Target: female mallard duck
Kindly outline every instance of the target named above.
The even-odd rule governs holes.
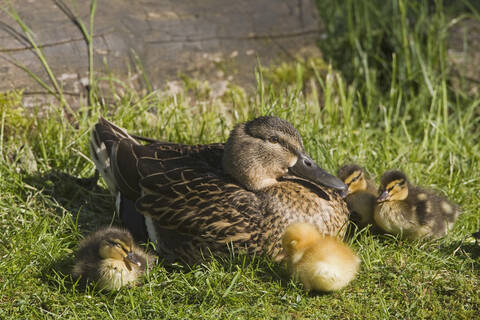
[[[343,180],[348,187],[348,193],[345,199],[352,215],[350,217],[355,224],[361,229],[374,224],[373,214],[376,203],[376,195],[377,191],[373,182],[366,178],[365,170],[361,167],[355,164],[347,164],[338,169],[337,176],[342,180]]]
[[[377,225],[385,231],[392,234],[399,235],[409,239],[417,239],[425,237],[431,237],[435,238],[443,236],[452,228],[456,219],[460,213],[459,208],[445,199],[433,193],[414,186],[409,183],[405,174],[401,171],[393,170],[385,172],[381,178],[380,194],[377,200],[377,205],[374,212],[374,218]]]
[[[237,125],[231,133],[226,144],[188,145],[151,141],[146,145],[142,145],[124,130],[101,118],[92,131],[90,147],[93,160],[106,181],[109,188],[116,196],[120,215],[127,226],[138,225],[138,212],[144,216],[148,235],[160,256],[168,260],[181,260],[192,264],[204,258],[203,254],[221,255],[228,252],[228,245],[236,249],[245,249],[247,253],[264,253],[278,260],[282,259],[281,238],[286,226],[294,222],[303,221],[314,223],[323,234],[343,235],[349,214],[341,193],[347,190],[345,184],[319,167],[305,152],[302,140],[296,129],[288,122],[279,118],[265,116]]]
[[[335,291],[343,288],[354,279],[357,273],[360,261],[357,255],[342,241],[335,237],[321,235],[313,224],[303,223],[296,223],[287,227],[282,240],[283,247],[286,253],[288,267],[291,274],[302,282],[307,290],[326,291]]]
[[[139,278],[153,262],[155,260],[135,244],[131,235],[128,231],[112,227],[108,227],[97,231],[83,240],[79,245],[75,265],[73,269],[73,277],[96,282],[101,289],[113,290],[119,290],[122,286],[135,284]]]

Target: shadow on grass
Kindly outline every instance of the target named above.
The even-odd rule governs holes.
[[[52,170],[46,173],[37,175],[32,175],[25,178],[24,181],[40,190],[42,194],[55,200],[59,205],[70,213],[77,226],[79,233],[86,235],[104,226],[110,225],[115,218],[113,197],[107,190],[102,188],[97,185],[98,175],[88,178],[78,178],[63,172]],[[57,214],[63,214],[59,210]]]
[[[67,214],[71,215],[72,220],[78,233],[85,237],[92,232],[103,227],[110,225],[116,218],[114,214],[114,203],[111,195],[106,189],[102,188],[97,185],[98,175],[88,178],[79,178],[63,172],[55,170],[41,174],[33,174],[24,178],[23,181],[41,191],[40,195],[51,199],[59,205],[63,210],[51,210],[60,216]],[[50,285],[61,289],[65,294],[74,291],[85,291],[86,287],[85,282],[79,282],[71,277],[71,273],[74,263],[74,254],[73,254],[52,261],[42,269],[41,279]]]
[[[42,274],[40,278],[51,287],[59,289],[61,293],[70,295],[83,294],[93,294],[102,293],[107,294],[111,291],[98,288],[94,282],[89,282],[83,278],[77,279],[72,276],[72,271],[74,264],[74,259],[72,255],[67,258],[63,258],[53,261],[42,269]],[[116,292],[114,290],[110,292]]]
[[[440,244],[438,251],[446,256],[453,256],[458,259],[467,260],[473,265],[475,270],[480,270],[480,246],[475,242],[467,242],[468,238],[460,241],[456,241],[446,244]]]
[[[385,235],[375,235],[379,243],[380,244],[386,246],[394,246],[407,250],[422,251],[428,254],[433,253],[444,259],[460,262],[460,261],[470,263],[474,270],[478,270],[480,273],[480,247],[478,241],[476,242],[473,237],[468,236],[461,240],[451,241],[447,238],[411,240],[401,239],[391,235],[383,234]]]
[[[272,283],[277,283],[282,288],[284,293],[291,292],[292,288],[295,287],[301,290],[304,294],[311,298],[315,297],[330,296],[336,293],[334,292],[309,291],[305,289],[300,280],[291,280],[292,278],[287,269],[286,262],[274,262],[272,259],[265,255],[257,256],[249,256],[245,254],[230,254],[229,256],[217,258],[214,258],[212,263],[214,266],[218,266],[224,271],[230,273],[235,273],[238,268],[240,267],[244,275],[248,275],[253,271],[255,275],[255,280],[259,280],[265,284]]]
[[[74,260],[73,256],[70,256],[55,260],[54,260],[43,268],[40,278],[51,287],[59,288],[64,293],[68,293],[73,291],[78,287],[76,279],[72,279],[71,272],[74,264]]]

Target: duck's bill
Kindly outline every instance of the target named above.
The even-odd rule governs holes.
[[[133,253],[134,252],[128,252],[126,257],[124,258],[128,268],[130,263],[138,266],[141,266],[141,264],[137,259]]]
[[[384,191],[377,199],[377,202],[382,202],[386,201],[389,195],[388,191]]]
[[[343,181],[336,177],[330,174],[320,167],[309,157],[307,155],[301,154],[298,159],[294,166],[290,167],[289,169],[293,174],[311,181],[340,191],[342,195],[347,193],[348,187]]]

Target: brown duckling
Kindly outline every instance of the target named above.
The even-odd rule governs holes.
[[[386,232],[396,235],[400,235],[405,238],[412,239],[417,239],[427,237],[437,238],[445,235],[453,226],[457,217],[461,212],[459,208],[445,199],[431,192],[410,184],[406,176],[403,172],[396,170],[392,170],[384,173],[381,179],[381,185],[379,191],[379,195],[374,213],[374,217],[376,224]]]
[[[282,243],[287,256],[287,260],[288,268],[291,274],[302,282],[307,290],[324,291],[335,291],[343,288],[354,279],[357,273],[360,261],[357,255],[344,243],[340,239],[331,236],[321,235],[318,230],[314,225],[306,223],[295,223],[287,227],[283,236]]]
[[[135,245],[131,235],[128,231],[113,227],[109,227],[97,231],[80,242],[73,271],[73,277],[85,280],[97,282],[100,288],[110,290],[118,290],[123,286],[136,284],[139,279],[144,273],[153,264],[154,258]]]
[[[345,200],[351,213],[350,218],[360,229],[362,229],[370,225],[374,225],[373,213],[376,203],[376,188],[374,184],[371,180],[367,179],[366,174],[364,169],[358,165],[354,164],[347,164],[339,168],[337,175],[348,187],[348,192]]]

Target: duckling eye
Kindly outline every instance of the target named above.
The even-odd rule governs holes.
[[[405,183],[406,182],[402,180],[402,181],[396,184],[396,186],[400,187],[401,189],[404,185]]]
[[[351,181],[351,183],[357,181],[361,176],[361,174],[358,174],[358,175],[354,177]]]
[[[106,243],[110,246],[115,246],[118,244],[116,242],[109,240],[107,240]]]
[[[279,143],[279,138],[275,136],[271,136],[273,137],[268,138],[268,141],[272,143]]]

